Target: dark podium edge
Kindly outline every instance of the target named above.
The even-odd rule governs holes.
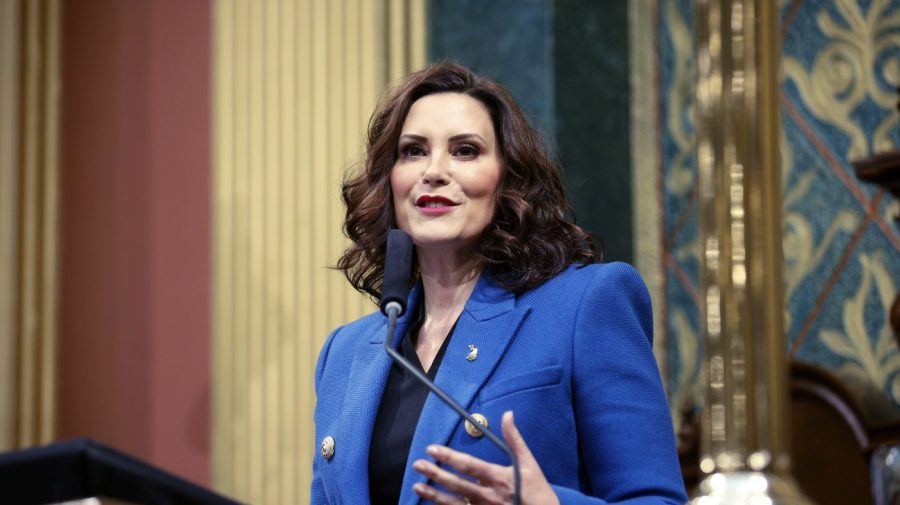
[[[94,497],[101,497],[147,505],[232,505],[238,502],[150,465],[126,454],[86,438],[80,438],[0,454],[0,501],[5,504],[20,505],[34,505],[63,502]]]

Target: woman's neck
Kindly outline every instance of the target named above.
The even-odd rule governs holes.
[[[474,288],[483,269],[483,262],[476,255],[469,255],[462,257],[458,255],[445,255],[436,256],[421,251],[418,255],[419,267],[425,295],[425,320],[440,321],[455,320],[461,312]]]
[[[437,250],[428,250],[423,248],[418,251],[419,268],[422,280],[424,295],[424,317],[416,338],[416,352],[424,370],[428,371],[453,325],[463,311],[465,304],[473,290],[484,265],[475,254],[461,255],[459,251]]]

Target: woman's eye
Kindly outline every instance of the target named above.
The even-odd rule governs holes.
[[[401,152],[404,157],[417,157],[424,156],[425,152],[423,148],[416,144],[411,144],[401,148]]]
[[[459,157],[468,159],[476,157],[479,153],[477,147],[470,145],[466,144],[458,147],[457,148],[454,154]]]

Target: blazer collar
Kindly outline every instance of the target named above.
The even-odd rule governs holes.
[[[530,310],[526,307],[517,308],[515,295],[496,284],[486,270],[480,277],[460,317],[435,379],[436,383],[465,408],[469,408],[478,391],[494,370]],[[382,324],[375,325],[369,333],[366,345],[359,346],[350,369],[357,375],[348,379],[345,405],[336,429],[338,433],[357,434],[352,443],[335,449],[345,451],[340,461],[343,467],[337,474],[346,476],[345,482],[357,483],[341,490],[346,503],[365,503],[369,501],[368,461],[372,432],[392,361],[383,348],[387,327],[386,318]],[[411,464],[414,460],[427,457],[425,450],[430,444],[447,444],[454,430],[463,422],[454,411],[430,393],[422,411],[410,449],[399,502],[404,505],[420,503],[412,488],[413,482],[426,482],[425,478],[412,469]],[[406,311],[398,320],[392,346],[396,347],[412,320],[415,304],[421,300],[422,286],[419,281],[410,292]],[[478,347],[478,358],[473,361],[466,360],[470,344]],[[492,431],[500,426],[491,426]]]
[[[469,408],[477,393],[497,366],[524,319],[531,310],[526,307],[517,307],[515,295],[495,283],[490,273],[486,270],[479,279],[459,319],[436,376],[435,383],[465,408]],[[426,448],[432,444],[447,444],[456,428],[464,421],[449,407],[433,394],[429,394],[422,411],[410,449],[403,481],[399,503],[404,505],[419,503],[419,499],[412,490],[413,483],[427,480],[412,469],[411,463],[417,459],[427,459]],[[469,344],[478,348],[477,359],[470,361],[465,358],[469,353]],[[492,424],[491,429],[496,430],[500,427]]]
[[[393,345],[395,349],[398,347],[400,336],[404,334],[409,325],[412,321],[412,317],[415,312],[415,306],[418,302],[423,289],[421,279],[411,288],[407,301],[407,310],[398,319],[394,337]],[[387,318],[385,317],[383,326],[369,335],[369,342],[383,345],[386,336]]]
[[[344,466],[337,474],[346,476],[343,482],[352,484],[343,487],[340,492],[346,499],[344,503],[369,503],[368,459],[373,428],[390,369],[393,362],[383,348],[387,329],[387,318],[383,318],[381,324],[374,325],[368,333],[368,342],[358,347],[350,369],[354,376],[349,378],[346,386],[345,407],[341,413],[336,432],[349,436],[353,434],[352,442],[335,449],[345,451],[339,462]],[[393,347],[397,348],[399,336],[404,334],[412,319],[413,309],[421,291],[421,283],[417,283],[408,297],[407,310],[398,320],[394,336]]]

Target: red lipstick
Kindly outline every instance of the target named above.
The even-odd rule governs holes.
[[[423,195],[416,199],[415,204],[423,214],[430,215],[440,215],[449,212],[458,204],[445,197],[437,195]]]

